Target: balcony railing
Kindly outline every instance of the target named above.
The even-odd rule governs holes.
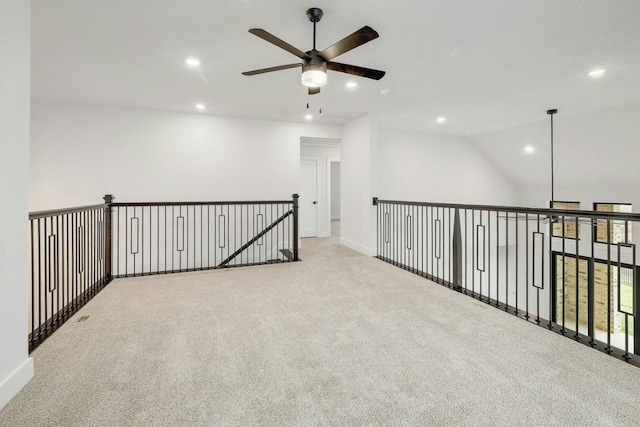
[[[374,198],[377,214],[377,257],[385,261],[465,294],[548,329],[639,366],[640,360],[640,318],[637,311],[640,301],[637,285],[639,273],[636,247],[630,236],[639,235],[640,221],[640,214],[556,209],[540,209],[497,206],[446,204],[381,200]]]
[[[297,239],[294,239],[296,215],[294,209],[295,199],[287,201],[209,202],[151,203],[113,203],[114,241],[114,277],[122,277],[191,271],[292,261],[297,258]]]
[[[148,202],[114,203],[111,195],[105,196],[105,204],[58,210],[31,213],[29,217],[31,234],[31,298],[29,331],[29,349],[33,350],[114,278],[213,269],[294,261],[298,261],[298,195],[294,194],[291,200],[279,201],[215,202]]]
[[[109,265],[109,253],[106,241],[110,236],[108,223],[110,214],[108,203],[67,209],[30,213],[31,266],[30,273],[31,282],[30,293],[29,346],[30,352],[34,349],[85,304],[111,280]]]

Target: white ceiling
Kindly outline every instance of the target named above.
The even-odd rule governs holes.
[[[208,107],[205,113],[302,122],[308,100],[313,111],[321,108],[327,116],[318,122],[344,122],[362,114],[379,112],[381,122],[401,128],[457,135],[476,134],[542,120],[546,108],[560,108],[566,115],[640,101],[640,85],[636,83],[640,68],[640,0],[401,0],[391,1],[353,0],[161,0],[32,0],[32,94],[33,98],[188,112],[195,112],[194,103],[204,102]],[[311,6],[321,7],[325,14],[317,29],[319,51],[366,24],[377,30],[381,37],[336,59],[341,62],[388,71],[380,82],[329,71],[329,83],[319,95],[309,97],[300,82],[300,70],[293,69],[251,77],[241,76],[242,71],[297,62],[298,58],[246,32],[251,27],[263,28],[302,50],[311,50],[312,28],[304,13]],[[183,62],[187,56],[197,56],[202,62],[201,71],[188,70]],[[601,79],[590,79],[586,73],[597,66],[609,70]],[[359,81],[356,91],[344,88],[348,80]],[[439,115],[448,117],[445,124],[434,123]],[[389,95],[380,96],[379,89],[389,89]]]

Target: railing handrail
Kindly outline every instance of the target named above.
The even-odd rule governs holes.
[[[31,212],[29,214],[29,220],[48,217],[53,216],[69,214],[74,213],[87,211],[97,209],[106,208],[108,204],[98,204],[94,205],[89,205],[76,207],[56,209],[50,210]]]
[[[385,200],[374,198],[373,205],[380,203],[401,205],[450,208],[501,212],[514,213],[520,213],[538,215],[544,215],[554,217],[560,216],[581,217],[588,217],[596,219],[607,219],[631,221],[640,221],[640,213],[610,212],[582,210],[518,207],[510,206],[488,205],[461,204],[449,203],[424,202],[408,201]]]
[[[193,206],[204,205],[241,205],[264,204],[292,204],[292,200],[281,200],[255,201],[195,201],[173,202],[116,202],[109,204],[112,206],[119,206],[123,207],[130,206],[182,206],[189,205]]]

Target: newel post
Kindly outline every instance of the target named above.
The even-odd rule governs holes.
[[[112,276],[112,209],[111,204],[114,199],[113,195],[108,194],[104,196],[105,205],[104,210],[104,276],[107,281],[111,280]]]
[[[298,210],[299,205],[298,203],[299,195],[295,193],[291,196],[293,197],[293,261],[299,261],[298,250],[299,234],[298,223],[299,225]]]

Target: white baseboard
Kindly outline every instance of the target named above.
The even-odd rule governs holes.
[[[366,255],[369,256],[375,256],[375,249],[369,248],[349,240],[341,236],[340,240],[340,244],[341,244],[351,249]]]
[[[34,366],[32,357],[29,357],[5,379],[0,384],[0,411],[34,376]]]

